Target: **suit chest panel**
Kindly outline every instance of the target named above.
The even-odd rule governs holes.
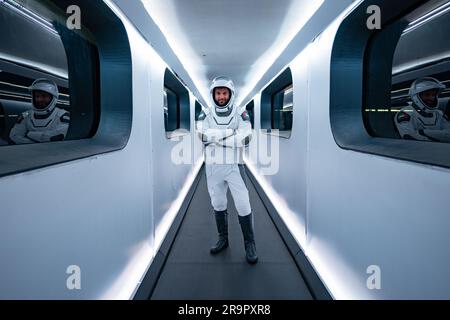
[[[28,130],[37,131],[46,131],[51,129],[54,128],[57,122],[57,117],[53,116],[50,116],[50,117],[46,119],[42,119],[38,120],[39,119],[32,119],[34,118],[30,115],[27,119],[27,128]]]
[[[415,119],[416,125],[419,129],[433,129],[439,127],[439,123],[438,118],[436,114],[434,114],[433,117],[427,118],[416,115]]]
[[[238,129],[239,124],[237,120],[238,120],[237,116],[235,115],[227,119],[222,119],[225,121],[221,122],[223,121],[218,122],[215,117],[211,115],[210,120],[210,127],[212,127],[220,129]]]

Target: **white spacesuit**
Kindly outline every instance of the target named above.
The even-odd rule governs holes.
[[[402,138],[412,140],[429,141],[450,142],[450,124],[444,115],[442,111],[438,109],[439,103],[439,95],[446,87],[442,83],[435,79],[430,77],[416,79],[411,86],[409,94],[412,101],[412,105],[401,109],[396,115],[394,120],[399,133]]]
[[[247,260],[250,263],[257,263],[257,257],[254,235],[253,216],[249,199],[249,194],[243,178],[243,167],[239,165],[242,158],[242,150],[249,144],[252,134],[250,119],[246,111],[240,111],[234,107],[235,93],[234,83],[229,79],[224,77],[218,77],[213,80],[210,90],[213,107],[202,111],[197,122],[197,131],[205,146],[206,160],[205,168],[207,179],[208,190],[214,210],[219,237],[217,244],[211,248],[211,254],[217,254],[228,246],[227,190],[229,186],[234,200],[243,234]]]
[[[10,133],[10,139],[16,144],[25,144],[46,142],[61,141],[65,139],[69,127],[70,117],[70,113],[62,109],[56,107],[59,92],[57,86],[53,81],[45,79],[38,79],[31,85],[30,90],[33,98],[32,109],[23,113],[17,120]]]

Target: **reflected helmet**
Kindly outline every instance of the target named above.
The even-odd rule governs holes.
[[[51,113],[55,109],[59,95],[58,87],[57,87],[56,83],[50,80],[46,79],[37,79],[29,88],[33,98],[33,106],[34,112],[38,114],[45,115]],[[38,107],[35,100],[34,93],[36,91],[41,91],[50,94],[52,98],[51,102],[44,108]]]
[[[235,98],[235,88],[234,84],[232,80],[226,77],[221,76],[214,79],[210,87],[210,93],[217,115],[227,116],[232,112]],[[230,95],[229,101],[224,105],[220,105],[215,99],[215,90],[218,88],[228,88]]]
[[[432,110],[438,108],[438,100],[439,94],[447,87],[436,79],[431,77],[425,77],[417,79],[413,82],[410,88],[409,94],[412,101],[417,107],[423,110],[427,109]],[[424,102],[420,95],[422,93],[431,90],[436,90],[436,102],[431,106]]]

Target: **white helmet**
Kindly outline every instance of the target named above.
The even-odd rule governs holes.
[[[29,89],[33,97],[33,105],[34,113],[40,115],[46,115],[51,113],[55,109],[59,95],[58,87],[57,87],[56,83],[50,80],[46,79],[38,79],[32,83]],[[42,91],[50,94],[53,98],[49,104],[44,108],[39,108],[35,103],[33,92],[35,91]]]
[[[215,107],[216,113],[219,116],[226,116],[230,115],[233,109],[234,102],[235,98],[235,89],[234,84],[232,80],[226,77],[221,76],[215,78],[212,82],[210,89],[210,93],[213,103]],[[230,92],[230,98],[227,104],[222,106],[217,103],[215,99],[215,89],[221,87],[227,88]]]
[[[425,77],[417,79],[413,82],[410,88],[409,94],[411,99],[415,106],[416,106],[422,110],[428,109],[432,110],[438,108],[438,97],[441,92],[447,87],[436,79],[431,77]],[[436,98],[437,97],[435,105],[431,106],[424,102],[419,94],[430,90],[437,90]]]

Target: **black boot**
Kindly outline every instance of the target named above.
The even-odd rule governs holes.
[[[219,235],[219,238],[216,244],[211,248],[210,253],[212,254],[216,254],[228,247],[228,215],[226,210],[224,211],[215,211],[215,218]]]
[[[240,223],[244,239],[245,248],[247,261],[251,264],[255,264],[258,260],[254,236],[253,218],[253,214],[251,213],[248,215],[243,217],[239,216],[239,223]]]

